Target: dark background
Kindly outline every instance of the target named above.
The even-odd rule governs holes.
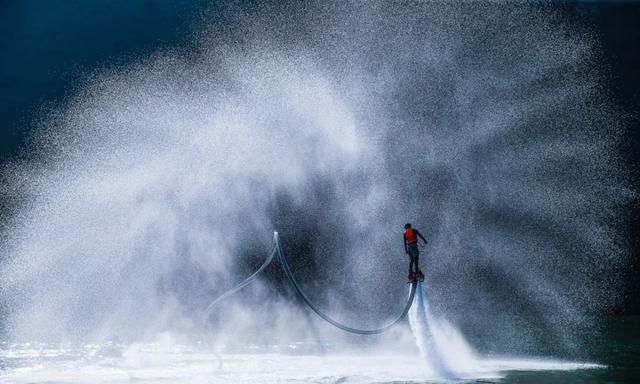
[[[74,92],[74,86],[93,71],[126,64],[164,49],[175,47],[187,47],[192,44],[202,19],[224,21],[225,10],[238,6],[238,2],[229,4],[211,3],[203,0],[181,1],[171,0],[101,1],[44,0],[8,1],[0,0],[0,163],[19,159],[42,108],[57,105]],[[583,1],[555,3],[559,10],[568,17],[591,27],[599,39],[605,56],[610,96],[618,107],[628,114],[627,130],[621,151],[633,179],[635,191],[639,189],[640,139],[639,120],[640,90],[640,2],[626,1]],[[640,283],[637,278],[640,271],[640,242],[635,238],[640,228],[640,207],[636,202],[625,219],[632,260],[626,272],[624,302],[615,312],[621,314],[640,314]]]

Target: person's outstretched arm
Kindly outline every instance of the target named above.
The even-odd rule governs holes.
[[[417,235],[418,236],[423,240],[425,244],[428,244],[428,242],[420,233],[420,232],[414,229],[414,230]]]

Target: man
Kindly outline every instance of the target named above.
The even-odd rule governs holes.
[[[419,257],[418,241],[418,237],[423,240],[424,244],[428,243],[426,239],[421,235],[417,229],[413,229],[410,223],[406,223],[404,227],[404,244],[405,252],[410,258],[409,271],[409,275],[408,277],[411,282],[415,281],[417,279],[423,279],[424,277],[423,273],[420,270],[418,265]]]

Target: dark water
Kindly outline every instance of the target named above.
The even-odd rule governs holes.
[[[607,368],[570,371],[546,371],[528,372],[524,371],[514,372],[508,372],[504,378],[495,382],[506,383],[636,383],[640,381],[640,316],[628,316],[626,317],[613,317],[608,320],[607,325],[603,333],[593,339],[590,344],[591,349],[589,353],[592,357],[590,361],[605,365]]]

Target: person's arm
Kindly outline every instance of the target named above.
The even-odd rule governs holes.
[[[428,241],[422,236],[418,230],[414,230],[417,235],[418,236],[423,240],[425,244],[428,244]]]
[[[407,246],[406,237],[405,239],[403,235],[403,243],[405,251],[405,253],[408,253],[408,250]]]

